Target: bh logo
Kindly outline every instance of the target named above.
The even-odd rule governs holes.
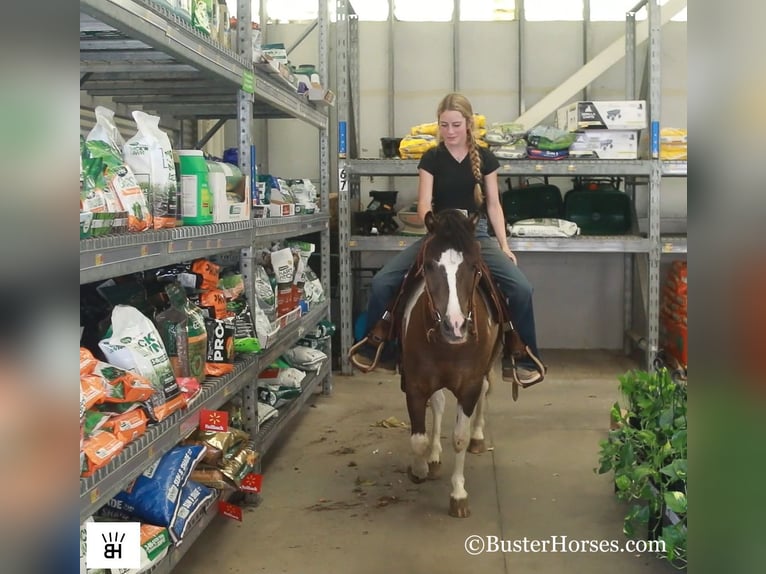
[[[112,568],[135,569],[140,568],[141,547],[140,540],[140,523],[134,522],[87,522],[86,527],[87,532],[86,545],[86,568]]]

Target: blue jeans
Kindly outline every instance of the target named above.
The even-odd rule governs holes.
[[[499,247],[495,238],[488,237],[486,220],[479,220],[476,231],[476,236],[480,243],[482,256],[494,279],[507,301],[514,327],[525,344],[529,346],[532,352],[539,357],[537,344],[532,300],[533,288],[523,273]],[[421,238],[396,255],[385,264],[372,279],[370,296],[367,309],[367,333],[371,331],[395,297],[407,272],[416,259],[423,240]]]

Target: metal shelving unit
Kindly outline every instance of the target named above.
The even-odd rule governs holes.
[[[177,119],[236,118],[240,169],[250,174],[252,119],[257,118],[294,118],[319,129],[320,179],[320,210],[316,214],[279,218],[253,219],[241,222],[133,233],[80,241],[80,284],[238,250],[246,279],[252,264],[252,255],[256,247],[268,246],[274,241],[312,234],[320,234],[321,282],[329,300],[330,289],[329,190],[329,144],[327,111],[295,93],[283,79],[251,61],[251,1],[238,0],[238,45],[233,52],[200,34],[166,5],[149,0],[80,0],[81,89],[93,96],[111,96],[116,105],[123,104],[130,109],[140,108]],[[309,375],[306,393],[294,406],[282,424],[259,429],[257,417],[257,375],[330,314],[329,301],[315,306],[304,316],[281,328],[274,343],[258,354],[238,357],[233,374],[207,381],[189,407],[148,428],[146,434],[126,447],[122,453],[92,477],[81,479],[80,518],[84,520],[198,426],[200,410],[219,408],[238,393],[242,394],[248,430],[253,438],[268,435],[269,445],[276,440],[283,426],[320,384],[325,394],[331,391],[330,361],[317,375]],[[170,572],[216,514],[218,502],[214,500],[185,537],[152,572]],[[327,0],[319,0],[319,74],[327,79],[329,66],[327,43],[329,20]]]
[[[687,161],[659,161],[658,153],[647,159],[626,161],[614,160],[567,159],[559,161],[519,160],[500,160],[499,176],[618,176],[626,179],[626,190],[635,198],[634,191],[636,183],[646,184],[649,190],[649,236],[630,235],[617,237],[579,237],[564,239],[512,239],[513,249],[521,251],[557,252],[625,253],[625,291],[624,312],[626,352],[630,350],[633,328],[634,267],[638,264],[648,279],[641,284],[647,288],[641,293],[648,324],[645,338],[646,362],[649,367],[658,349],[659,335],[659,266],[662,253],[686,253],[686,237],[660,237],[660,190],[662,177],[686,177]],[[362,251],[399,251],[415,241],[417,237],[397,236],[368,237],[351,235],[351,201],[359,202],[361,176],[417,176],[417,160],[355,158],[349,152],[339,156],[339,237],[341,329],[341,356],[345,358],[353,342],[353,289],[352,266]],[[660,12],[657,0],[643,0],[626,15],[626,99],[634,99],[637,94],[635,79],[635,14],[644,4],[648,4],[649,42],[647,65],[649,69],[649,92],[646,97],[649,105],[648,130],[659,130],[660,116],[660,56],[661,39]],[[355,126],[359,94],[355,91],[354,75],[359,62],[354,60],[356,52],[349,47],[356,42],[353,12],[346,0],[338,0],[338,122]],[[343,360],[343,374],[352,374],[351,364]],[[347,150],[352,150],[356,135],[349,133]]]
[[[128,445],[125,450],[92,476],[81,480],[80,497],[80,522],[92,514],[131,481],[181,440],[189,436],[199,426],[199,416],[201,409],[216,410],[238,393],[264,369],[290,348],[327,314],[328,307],[326,303],[312,310],[302,318],[288,325],[280,331],[279,338],[275,344],[257,355],[248,356],[238,361],[234,372],[227,376],[206,381],[200,393],[187,409],[175,413],[160,423],[148,427],[146,434]],[[325,379],[319,379],[314,383],[318,383]]]

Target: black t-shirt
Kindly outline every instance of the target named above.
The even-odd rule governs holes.
[[[463,161],[458,163],[442,143],[424,153],[418,165],[418,169],[423,169],[434,176],[433,193],[433,211],[437,214],[440,210],[453,208],[466,210],[471,213],[477,211],[474,199],[474,187],[476,183],[472,170],[470,154],[467,154]],[[481,161],[481,175],[486,175],[498,169],[500,164],[497,159],[487,148],[478,148]]]

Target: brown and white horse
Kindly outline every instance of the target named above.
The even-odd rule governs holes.
[[[425,240],[421,259],[424,279],[405,303],[401,329],[401,369],[402,389],[405,393],[411,426],[411,445],[414,457],[407,474],[415,483],[436,477],[441,463],[441,425],[446,401],[445,390],[450,390],[457,400],[457,418],[452,440],[456,456],[452,479],[449,514],[456,517],[469,517],[468,495],[464,486],[464,466],[466,450],[477,453],[486,450],[483,431],[486,397],[494,371],[493,367],[500,354],[502,331],[480,288],[480,246],[473,233],[478,216],[467,217],[459,210],[445,210],[436,215],[428,212],[425,223],[429,233]],[[429,398],[433,418],[430,433],[426,434],[426,409]]]

